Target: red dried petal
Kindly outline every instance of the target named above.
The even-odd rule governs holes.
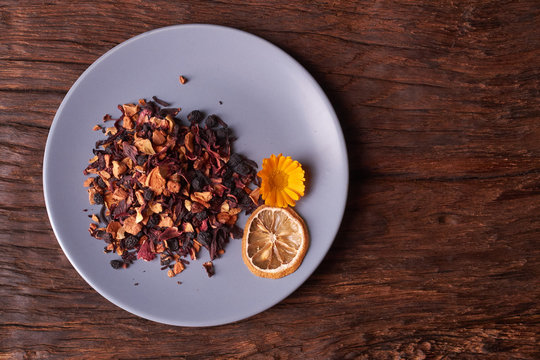
[[[158,240],[159,241],[165,241],[179,236],[183,233],[177,230],[179,229],[175,227],[171,227],[166,229],[159,235]]]
[[[155,254],[151,251],[150,243],[147,239],[141,246],[138,252],[137,253],[137,259],[142,259],[146,261],[150,261],[154,259],[155,258]]]

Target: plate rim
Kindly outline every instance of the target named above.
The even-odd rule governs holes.
[[[334,242],[341,226],[347,202],[349,190],[349,162],[345,139],[342,128],[334,108],[328,97],[320,85],[304,66],[284,50],[264,38],[240,29],[221,25],[198,23],[188,23],[161,27],[144,32],[130,38],[116,45],[99,57],[89,66],[84,71],[71,86],[57,109],[48,132],[43,158],[42,173],[43,192],[47,214],[56,239],[66,257],[77,272],[93,290],[119,308],[139,317],[155,322],[169,325],[187,327],[202,327],[217,326],[239,322],[269,309],[281,302],[300,288],[313,274],[320,266]],[[103,291],[80,270],[68,251],[64,247],[63,240],[59,237],[58,220],[54,220],[52,213],[52,201],[47,190],[49,187],[47,167],[51,157],[52,137],[55,131],[64,108],[79,85],[94,69],[97,65],[123,47],[141,38],[151,36],[160,32],[172,31],[187,28],[205,28],[229,31],[240,33],[253,39],[265,43],[295,66],[295,71],[300,71],[319,96],[328,110],[337,133],[339,150],[343,156],[344,166],[344,183],[345,189],[339,214],[339,220],[331,241],[328,241],[322,257],[317,261],[317,265],[295,286],[264,308],[245,313],[241,317],[235,316],[228,317],[224,316],[218,321],[203,321],[195,323],[188,321],[168,321],[160,318],[154,317],[147,313],[142,314],[138,311],[116,299],[113,295]]]

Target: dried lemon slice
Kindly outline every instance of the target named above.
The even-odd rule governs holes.
[[[242,257],[249,270],[257,276],[276,279],[291,274],[300,266],[309,246],[309,240],[306,225],[300,216],[290,208],[271,207],[263,205],[256,209],[245,225],[242,243]]]

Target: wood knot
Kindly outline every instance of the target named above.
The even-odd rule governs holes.
[[[456,225],[460,223],[460,218],[458,215],[452,214],[442,214],[437,217],[437,220],[439,224]]]

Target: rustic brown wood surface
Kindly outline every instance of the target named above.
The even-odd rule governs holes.
[[[102,358],[143,359],[172,357],[176,358],[443,359],[539,359],[540,309],[540,3],[536,1],[241,1],[38,1],[0,0],[0,359]],[[333,102],[344,130],[350,158],[350,194],[344,220],[333,247],[312,277],[286,300],[266,311],[241,322],[212,328],[182,328],[153,323],[130,314],[106,301],[79,276],[60,249],[48,221],[42,193],[42,158],[48,131],[56,110],[71,85],[92,62],[115,45],[144,31],[179,23],[215,23],[243,29],[267,39],[296,57],[318,80]]]

